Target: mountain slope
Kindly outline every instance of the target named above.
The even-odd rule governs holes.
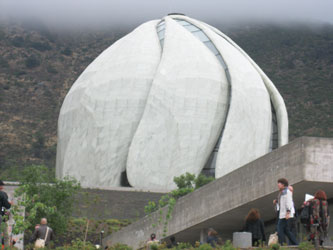
[[[0,167],[2,179],[17,179],[18,170],[26,165],[35,164],[45,164],[54,170],[56,149],[56,138],[57,120],[60,108],[64,98],[69,89],[81,72],[104,50],[128,31],[114,31],[109,30],[65,32],[51,29],[42,25],[34,26],[12,22],[0,23]],[[333,25],[319,25],[315,27],[307,25],[282,26],[274,25],[255,25],[242,27],[230,27],[225,32],[248,53],[272,80],[284,98],[286,103],[290,121],[290,139],[304,135],[333,137]]]

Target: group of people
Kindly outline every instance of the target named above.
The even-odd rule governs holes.
[[[277,184],[279,191],[277,199],[273,200],[274,207],[277,214],[277,220],[276,229],[278,236],[278,240],[281,245],[286,243],[286,236],[288,240],[289,245],[298,245],[296,225],[296,212],[293,200],[293,187],[289,185],[288,180],[284,178],[279,178]],[[322,190],[320,190],[315,193],[314,198],[307,201],[302,205],[310,210],[308,212],[309,218],[305,225],[310,240],[315,244],[322,245],[327,234],[329,223],[329,213],[326,193]],[[245,226],[244,231],[252,233],[252,245],[257,246],[266,241],[266,237],[265,233],[264,224],[260,217],[259,209],[253,208],[249,212],[245,219]],[[54,237],[52,229],[47,226],[47,219],[42,217],[40,225],[35,226],[35,231],[32,237],[32,242],[36,242],[40,240],[44,241],[43,244],[47,245]],[[7,193],[3,191],[4,185],[3,181],[0,180],[0,227],[6,216],[6,209],[10,209],[12,202],[9,201]],[[219,240],[217,232],[213,229],[209,228],[206,243],[210,244],[213,248],[217,245]],[[149,250],[151,245],[159,242],[156,238],[156,234],[151,234],[150,240],[146,243]],[[175,238],[171,237],[168,247],[171,248],[177,245]],[[5,231],[0,233],[2,236],[2,245],[5,245]]]
[[[286,238],[288,238],[289,245],[298,245],[296,225],[296,212],[293,200],[293,187],[289,185],[288,180],[284,178],[279,178],[277,184],[279,191],[277,199],[273,200],[274,207],[277,214],[277,218],[276,229],[278,237],[278,241],[281,245],[286,243]],[[314,198],[307,201],[303,204],[303,207],[308,206],[310,211],[309,214],[309,219],[305,225],[304,225],[307,231],[309,241],[311,240],[315,244],[322,245],[326,236],[328,231],[329,215],[327,197],[323,190],[320,190],[315,193]],[[257,246],[262,242],[266,242],[266,238],[264,224],[260,217],[259,210],[254,208],[250,210],[245,220],[245,229],[244,231],[252,233],[252,245]]]
[[[218,244],[221,244],[221,239],[218,235],[217,230],[216,232],[213,228],[209,228],[207,232],[207,234],[206,243],[211,245],[214,249]],[[160,241],[156,239],[156,235],[157,234],[153,233],[150,235],[150,239],[146,242],[146,250],[150,250],[152,249],[151,246],[155,244],[155,245],[160,243]],[[175,236],[171,236],[166,244],[166,247],[169,248],[173,248],[178,246]]]
[[[150,238],[146,243],[146,250],[151,250],[151,246],[154,245],[158,244],[161,242],[156,238],[156,234],[154,233],[153,232],[150,236]],[[176,238],[173,236],[171,236],[169,240],[169,243],[166,245],[168,249],[169,248],[177,247],[178,243],[176,242]]]
[[[8,218],[8,209],[10,209],[13,203],[12,201],[9,201],[7,193],[4,190],[4,183],[1,179],[0,182],[0,210],[1,208],[0,215],[0,231],[2,248],[3,247],[15,244],[15,240],[10,240],[8,236],[7,224],[5,223]],[[50,228],[47,224],[47,220],[46,218],[42,218],[40,222],[40,224],[36,225],[35,230],[32,236],[31,242],[35,244],[37,241],[42,242],[40,246],[47,246],[51,240],[53,240],[54,236],[52,228]],[[3,229],[2,233],[1,229]]]
[[[286,238],[288,239],[288,245],[298,245],[297,236],[297,226],[296,219],[297,215],[293,200],[293,187],[289,185],[288,180],[284,178],[280,178],[277,182],[278,191],[278,197],[272,201],[277,215],[276,224],[276,229],[278,237],[278,243],[282,245],[287,243]],[[315,194],[313,199],[304,202],[303,207],[307,206],[310,208],[309,219],[304,225],[307,232],[309,241],[311,241],[315,244],[322,245],[326,236],[328,231],[329,215],[327,197],[323,190],[318,190]],[[244,231],[252,233],[252,246],[260,246],[267,242],[266,237],[264,224],[260,216],[259,210],[253,207],[246,216],[245,221]],[[214,247],[219,244],[221,240],[218,236],[218,234],[214,229],[210,228],[207,234],[206,243],[207,243]],[[151,245],[159,242],[156,238],[156,234],[152,234],[150,239],[147,243],[147,250],[149,250]],[[175,246],[175,238],[171,236],[170,241],[169,248]]]

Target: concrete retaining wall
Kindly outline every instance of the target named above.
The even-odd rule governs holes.
[[[144,208],[148,203],[150,201],[158,202],[161,196],[167,192],[162,190],[148,191],[131,188],[116,188],[104,189],[93,188],[91,189],[82,189],[75,198],[75,204],[73,214],[74,217],[84,217],[98,219],[138,219],[145,216]],[[5,188],[8,192],[9,198],[14,197],[14,191],[20,183],[16,182],[5,182]]]
[[[152,192],[137,190],[130,188],[116,188],[111,190],[101,189],[84,189],[76,198],[76,207],[73,216],[78,217],[85,217],[99,219],[137,219],[141,218],[145,215],[144,211],[144,207],[151,201],[157,202],[164,193],[165,192]]]
[[[178,241],[193,242],[200,239],[200,232],[210,227],[215,228],[224,239],[231,238],[232,232],[242,230],[244,223],[244,218],[250,209],[254,207],[259,208],[264,221],[270,221],[274,219],[275,215],[271,201],[277,197],[277,179],[285,176],[294,187],[294,202],[296,207],[300,207],[304,199],[305,193],[313,194],[316,190],[321,189],[325,190],[328,196],[333,198],[333,139],[302,137],[248,164],[178,200],[173,210],[172,217],[168,222],[166,236],[163,236],[163,223],[157,223],[160,216],[158,212],[143,218],[120,231],[104,239],[104,245],[111,245],[117,243],[125,243],[135,248],[142,246],[152,232],[156,233],[159,239],[175,235]],[[153,227],[154,223],[158,226]]]

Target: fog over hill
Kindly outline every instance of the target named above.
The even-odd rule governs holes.
[[[14,17],[10,18],[2,18],[0,22],[0,170],[2,179],[17,180],[19,173],[18,169],[31,164],[45,164],[53,170],[55,165],[57,121],[61,105],[66,94],[75,80],[81,73],[100,53],[114,42],[135,27],[127,26],[118,26],[111,29],[106,26],[101,26],[97,29],[81,27],[75,29],[61,29],[40,19],[41,17],[28,17],[35,22],[27,22],[25,18],[20,20]],[[296,23],[290,24],[272,21],[270,24],[257,22],[247,23],[238,22],[230,23],[221,22],[216,19],[210,23],[227,34],[250,55],[272,80],[285,100],[290,121],[290,139],[304,135],[333,137],[333,25],[329,23],[324,24],[316,22],[310,24]]]
[[[285,0],[254,0],[250,1],[238,0],[211,0],[207,1],[197,0],[164,0],[160,1],[152,0],[93,0],[82,0],[78,1],[74,0],[31,0],[27,1],[15,0],[2,0],[0,3],[0,17],[8,16],[17,20],[29,18],[35,18],[49,25],[66,28],[73,27],[126,27],[133,28],[146,21],[160,18],[170,13],[183,13],[189,16],[211,24],[216,24],[217,22],[231,24],[240,22],[247,23],[250,21],[261,22],[273,21],[274,22],[324,22],[333,23],[333,18],[331,11],[333,8],[333,2],[326,0],[295,0],[291,1]]]

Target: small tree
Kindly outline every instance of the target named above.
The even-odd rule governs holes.
[[[186,174],[181,175],[178,177],[174,177],[173,182],[177,185],[178,189],[187,188],[193,188],[193,184],[195,180],[195,175],[190,173],[186,172]]]
[[[207,184],[215,179],[214,177],[210,176],[206,176],[202,174],[201,174],[194,180],[195,188],[196,189],[197,189]]]
[[[62,180],[58,180],[51,176],[51,172],[44,166],[32,166],[24,169],[19,188],[15,190],[15,195],[18,199],[18,204],[14,204],[12,211],[15,222],[15,226],[13,230],[15,234],[21,233],[27,230],[31,232],[36,224],[38,224],[41,218],[46,217],[50,225],[56,233],[63,233],[66,229],[67,221],[73,210],[73,197],[80,188],[80,184],[76,181],[74,179],[66,178]]]
[[[177,200],[181,197],[186,195],[203,186],[207,184],[215,179],[214,177],[208,177],[200,173],[197,179],[194,174],[191,174],[187,172],[179,177],[174,177],[174,182],[177,186],[177,189],[173,190],[169,193],[162,196],[157,205],[154,201],[149,201],[148,205],[145,206],[144,210],[147,215],[160,209],[160,217],[158,221],[160,224],[163,219],[163,213],[161,208],[168,206],[167,214],[165,216],[164,227],[163,232],[164,237],[166,234],[168,222],[171,218],[172,212]],[[155,224],[152,225],[155,226]]]

